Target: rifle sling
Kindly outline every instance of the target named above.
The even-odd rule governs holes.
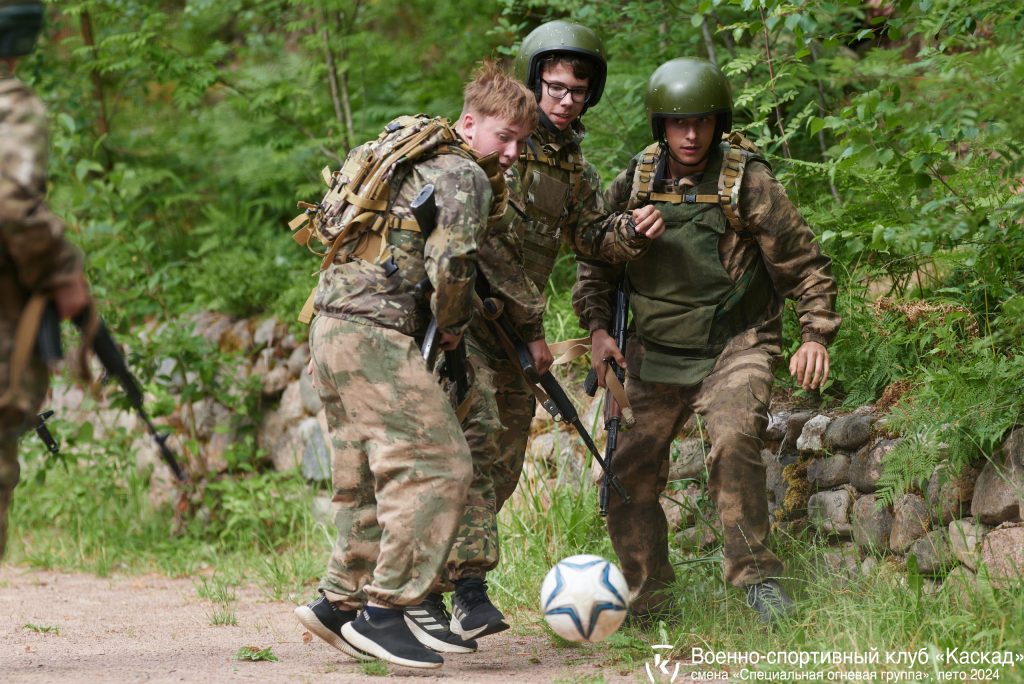
[[[620,409],[624,426],[628,428],[635,424],[635,418],[633,410],[627,396],[623,385],[619,380],[610,364],[606,364],[605,385]],[[561,365],[569,362],[581,356],[590,351],[590,338],[578,338],[563,341],[549,345],[552,354],[558,356],[552,365]]]
[[[36,344],[36,339],[48,299],[45,295],[37,294],[29,298],[17,323],[10,361],[10,384],[0,399],[0,408],[14,403],[21,388],[23,375],[28,366]]]

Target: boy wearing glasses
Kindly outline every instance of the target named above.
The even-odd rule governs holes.
[[[636,257],[664,230],[660,213],[654,206],[608,216],[602,198],[598,172],[584,158],[580,147],[585,131],[579,117],[601,99],[606,76],[606,62],[602,42],[592,30],[578,24],[554,20],[538,27],[524,39],[515,62],[516,75],[533,92],[538,104],[539,120],[515,166],[506,172],[511,204],[518,213],[513,233],[534,298],[504,302],[507,311],[537,306],[538,324],[532,335],[523,334],[539,373],[548,370],[553,359],[542,334],[543,296],[563,240],[579,256],[617,263]],[[485,512],[478,502],[470,501],[446,567],[455,589],[450,630],[464,639],[474,639],[508,629],[503,615],[489,600],[484,576],[499,563],[495,516],[516,489],[523,463],[536,402],[516,363],[510,362],[483,323],[475,322],[467,334],[467,351],[475,375],[474,384],[482,403],[472,409],[462,425],[475,462],[473,491],[488,491]],[[512,263],[503,265],[510,279],[518,269]],[[481,264],[487,264],[488,256],[481,252]]]

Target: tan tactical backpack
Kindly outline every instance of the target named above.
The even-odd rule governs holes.
[[[382,260],[387,247],[387,235],[390,230],[419,231],[419,227],[413,219],[400,219],[390,213],[392,186],[407,165],[441,154],[455,153],[476,160],[473,150],[460,140],[446,119],[417,115],[398,117],[387,125],[377,139],[356,147],[349,152],[341,168],[333,173],[326,166],[321,173],[329,189],[319,204],[297,203],[305,211],[289,223],[296,241],[322,257],[321,270],[327,269],[339,253],[377,263]],[[299,320],[307,324],[311,318],[315,287],[299,315]],[[326,251],[320,253],[309,243],[314,237],[326,246]]]

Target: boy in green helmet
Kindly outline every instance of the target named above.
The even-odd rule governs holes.
[[[835,311],[836,287],[829,261],[764,159],[738,134],[722,139],[732,129],[732,104],[726,79],[714,64],[698,59],[675,59],[660,66],[650,78],[645,105],[655,143],[642,151],[614,181],[606,196],[611,208],[660,207],[667,229],[657,246],[623,267],[593,261],[579,264],[573,304],[583,327],[591,332],[593,367],[602,385],[608,358],[627,369],[626,391],[638,425],[619,436],[615,472],[632,496],[630,504],[610,497],[607,528],[634,597],[630,611],[640,617],[667,610],[665,590],[675,580],[668,554],[666,518],[658,499],[664,490],[671,443],[694,411],[703,417],[711,440],[708,489],[723,522],[725,579],[746,590],[748,603],[767,622],[786,612],[792,603],[777,581],[783,565],[767,546],[769,528],[764,467],[760,454],[767,425],[773,365],[781,355],[782,310],[786,297],[796,300],[803,344],[791,359],[790,370],[804,389],[818,389],[829,377],[828,345],[841,323]],[[609,294],[625,276],[634,318],[624,351],[609,336]]]

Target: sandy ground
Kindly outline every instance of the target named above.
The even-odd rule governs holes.
[[[0,681],[9,682],[218,682],[222,681],[331,682],[379,681],[381,677],[368,675],[359,664],[307,633],[292,615],[293,604],[269,600],[255,588],[238,589],[238,600],[232,603],[238,626],[212,626],[210,618],[218,606],[197,596],[196,583],[189,579],[169,579],[160,575],[97,577],[91,575],[33,570],[25,567],[0,565]],[[443,669],[423,672],[389,665],[388,677],[456,682],[498,682],[520,684],[539,682],[648,682],[643,666],[604,666],[606,651],[600,644],[574,649],[555,648],[543,633],[521,635],[515,629],[483,639],[481,652],[448,657]],[[279,662],[242,662],[234,656],[242,646],[270,647]]]

